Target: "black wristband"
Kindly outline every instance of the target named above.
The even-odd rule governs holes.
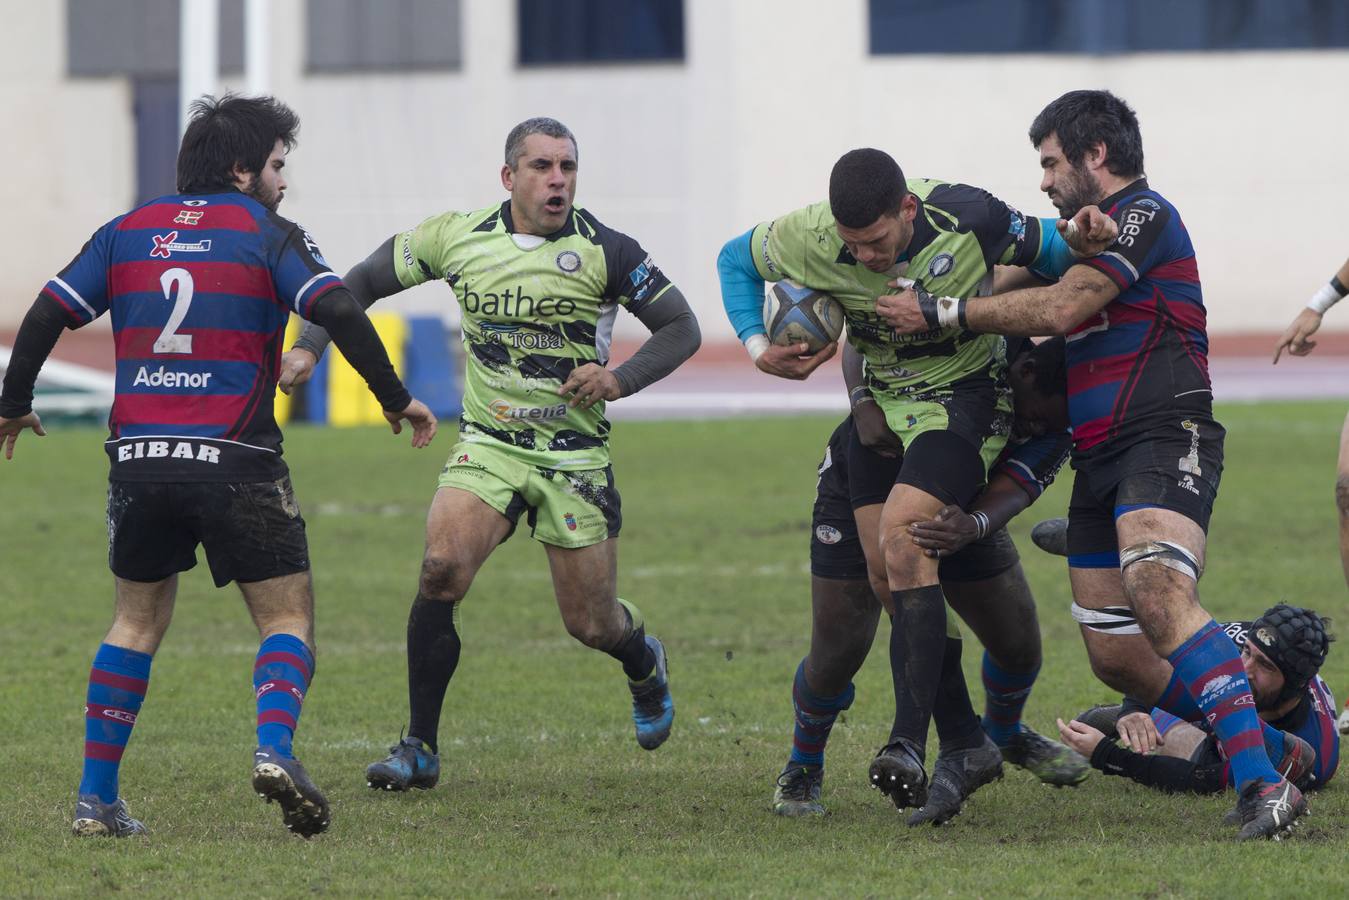
[[[938,299],[924,289],[921,285],[915,284],[913,289],[917,297],[919,309],[929,327],[934,329],[939,327]]]
[[[1339,279],[1337,274],[1330,278],[1329,285],[1340,295],[1341,299],[1349,293],[1349,287],[1346,287]]]

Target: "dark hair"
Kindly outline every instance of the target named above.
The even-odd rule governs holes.
[[[1066,365],[1066,339],[1060,335],[1041,342],[1028,351],[1027,355],[1034,365],[1033,384],[1035,391],[1047,397],[1066,396],[1067,390]]]
[[[1143,175],[1144,159],[1140,129],[1135,112],[1120,98],[1105,90],[1078,90],[1066,93],[1049,104],[1038,114],[1030,128],[1029,135],[1031,142],[1037,149],[1050,134],[1056,134],[1068,162],[1075,167],[1081,164],[1088,150],[1096,143],[1104,143],[1107,148],[1106,168],[1113,174],[1124,177]]]
[[[245,172],[260,174],[279,139],[288,152],[295,144],[300,122],[297,114],[272,96],[248,97],[227,93],[219,98],[205,95],[191,103],[190,122],[183,136],[177,162],[177,190],[183,193],[204,192],[228,189],[235,186],[233,171],[236,165]]]
[[[835,164],[830,175],[829,200],[832,214],[837,223],[847,228],[866,228],[885,215],[896,215],[907,192],[906,179],[900,167],[889,154],[873,148],[861,148],[846,152]]]
[[[513,128],[508,135],[505,144],[505,164],[514,172],[520,157],[524,152],[524,140],[532,134],[540,134],[559,139],[568,139],[572,143],[574,152],[579,156],[576,139],[571,131],[559,121],[548,117],[536,117],[525,120]]]

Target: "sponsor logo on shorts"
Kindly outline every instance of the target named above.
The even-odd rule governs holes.
[[[574,514],[568,512],[563,515],[563,519],[569,531],[576,531],[578,526]]]
[[[1177,486],[1190,492],[1198,496],[1200,493],[1195,484],[1193,477],[1189,475],[1185,475],[1177,482]]]
[[[916,427],[917,423],[916,417],[912,414],[906,414],[906,424],[910,427]]]
[[[165,235],[152,235],[153,247],[150,253],[150,257],[170,258],[173,252],[190,252],[194,253],[209,252],[211,248],[211,239],[206,239],[195,242],[178,242],[179,232],[175,230]]]
[[[209,372],[199,373],[175,372],[167,371],[165,366],[161,365],[157,370],[151,371],[145,366],[141,366],[133,380],[133,386],[145,385],[152,387],[179,388],[202,388],[207,386],[213,374]]]
[[[200,444],[188,441],[145,440],[121,444],[117,449],[117,462],[126,462],[141,459],[160,459],[164,458],[181,459],[216,464],[220,462],[220,448],[206,444]]]
[[[1202,476],[1202,470],[1199,459],[1199,425],[1191,420],[1187,419],[1180,422],[1180,427],[1191,435],[1188,455],[1178,460],[1178,467],[1181,472],[1198,476]]]
[[[574,273],[582,267],[582,260],[580,255],[576,251],[570,250],[564,250],[558,254],[555,261],[559,270],[568,274]]]
[[[205,212],[200,210],[180,210],[172,221],[176,224],[182,224],[192,226],[198,225]]]
[[[831,526],[822,524],[816,527],[815,532],[815,536],[821,543],[831,545],[838,543],[842,538],[841,532],[837,529]]]
[[[456,464],[464,464],[468,463],[470,459],[469,455],[465,453],[460,455],[456,460]]]
[[[487,407],[497,421],[505,423],[516,421],[535,421],[565,418],[569,409],[565,403],[543,407],[515,407],[505,400],[498,399],[491,402]]]
[[[929,275],[934,278],[942,276],[950,272],[954,264],[954,259],[951,253],[945,252],[939,254],[930,261],[928,268]]]

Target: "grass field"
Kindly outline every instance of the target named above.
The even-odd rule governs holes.
[[[0,723],[9,787],[0,794],[0,895],[134,894],[197,896],[393,895],[1014,896],[1343,896],[1349,893],[1347,781],[1312,798],[1313,817],[1291,843],[1238,846],[1219,820],[1232,798],[1167,797],[1098,773],[1077,790],[1052,791],[1018,770],[980,792],[950,828],[912,830],[866,782],[867,761],[885,736],[892,710],[883,625],[877,649],[857,679],[858,700],[830,742],[825,820],[783,821],[768,812],[773,783],[789,749],[791,676],[808,638],[807,534],[816,459],[835,421],[825,417],[617,425],[614,460],[625,504],[619,592],[639,604],[669,649],[677,712],[674,737],[654,754],[636,748],[619,665],[567,638],[554,609],[542,551],[521,533],[489,561],[463,608],[464,653],[442,724],[443,781],[435,791],[393,796],[368,791],[361,772],[395,741],[406,718],[404,629],[419,565],[425,509],[452,434],[419,454],[382,432],[291,429],[286,451],[309,526],[318,598],[319,667],[296,740],[298,753],[334,804],[332,831],[308,843],[289,835],[247,786],[254,738],[251,668],[257,642],[236,590],[215,591],[203,564],[183,578],[175,624],[156,658],[149,696],[122,768],[123,797],[154,832],[147,840],[89,841],[68,836],[81,759],[83,697],[90,659],[110,619],[111,580],[106,568],[102,431],[55,428],[46,440],[22,439],[14,462],[0,463],[0,598]],[[1308,605],[1349,624],[1336,547],[1332,483],[1342,403],[1226,406],[1227,460],[1202,588],[1207,607],[1220,617],[1253,616],[1278,599]],[[1027,715],[1037,729],[1112,695],[1092,677],[1068,609],[1066,568],[1025,539],[1033,521],[1065,510],[1068,474],[1014,528],[1039,603],[1046,662]],[[1342,701],[1349,684],[1349,632],[1323,671]],[[977,689],[979,652],[966,649],[966,672]]]

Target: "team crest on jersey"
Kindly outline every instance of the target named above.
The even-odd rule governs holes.
[[[192,207],[204,206],[208,204],[208,201],[199,199],[195,199],[193,200],[186,200],[182,201],[182,205]]]
[[[934,278],[942,276],[950,272],[954,264],[954,259],[952,254],[943,252],[937,255],[930,262],[928,268],[929,275]]]
[[[583,264],[580,256],[576,251],[570,250],[564,250],[557,255],[556,260],[556,265],[562,272],[570,274],[579,270]]]
[[[153,235],[153,247],[150,253],[150,257],[170,258],[173,252],[209,252],[212,243],[210,238],[195,242],[178,242],[179,232],[175,230],[165,235]]]
[[[577,531],[577,521],[575,517],[572,513],[569,512],[564,514],[563,519],[569,531]]]
[[[197,225],[204,215],[204,210],[185,210],[179,211],[173,221],[176,224],[182,224],[192,226]]]

